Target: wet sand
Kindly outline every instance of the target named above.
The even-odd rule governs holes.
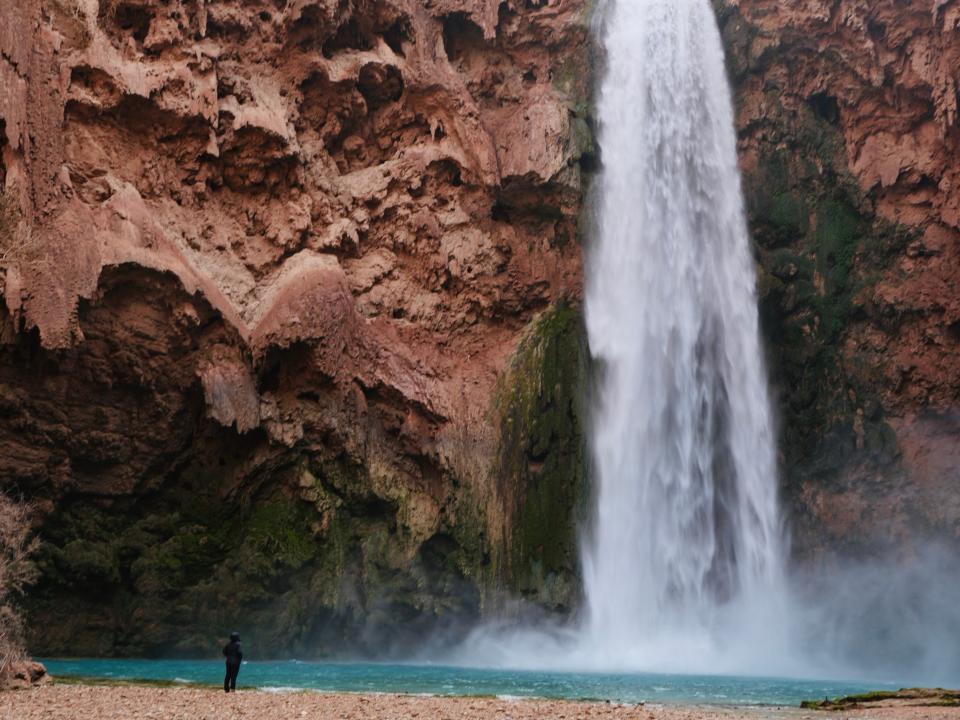
[[[845,718],[960,720],[960,708],[903,706],[824,712],[783,708],[725,708],[698,706],[624,706],[602,703],[474,698],[446,698],[392,695],[325,694],[308,692],[277,693],[258,691],[243,691],[228,695],[218,690],[185,687],[163,688],[140,686],[55,685],[0,693],[0,720],[236,720],[242,718],[253,720],[356,720],[372,718],[383,720],[569,720],[577,718],[624,720],[756,720],[760,718],[782,718],[786,720],[837,720]]]

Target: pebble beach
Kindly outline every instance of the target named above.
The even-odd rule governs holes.
[[[218,690],[190,687],[50,685],[0,693],[0,720],[239,720],[476,720],[572,720],[580,718],[595,720],[754,720],[760,718],[782,718],[786,720],[823,720],[845,718],[960,720],[960,707],[937,707],[903,704],[881,704],[876,707],[838,712],[825,712],[787,708],[732,708],[709,706],[622,705],[602,703],[486,698],[458,698],[393,695],[328,694],[309,692],[285,692],[243,691],[227,695]]]

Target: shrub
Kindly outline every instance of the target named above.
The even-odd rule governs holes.
[[[27,586],[35,580],[37,571],[30,558],[38,547],[38,539],[32,536],[29,520],[29,507],[0,492],[0,678],[12,664],[23,659],[25,651],[22,618],[15,602]]]

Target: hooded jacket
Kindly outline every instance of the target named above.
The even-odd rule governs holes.
[[[223,648],[223,654],[226,658],[227,665],[240,665],[243,657],[238,633],[231,634],[230,642]]]

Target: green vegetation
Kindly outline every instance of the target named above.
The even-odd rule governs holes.
[[[452,532],[425,538],[404,525],[415,504],[409,488],[377,478],[347,460],[321,449],[270,468],[269,483],[247,477],[239,487],[228,470],[219,479],[189,470],[141,496],[110,498],[76,497],[60,504],[46,522],[39,557],[43,580],[29,599],[33,650],[44,655],[205,656],[216,653],[225,633],[234,629],[250,637],[254,654],[260,658],[291,654],[318,656],[347,651],[383,652],[389,642],[406,643],[423,636],[439,617],[453,622],[476,618],[480,592],[464,568],[481,568],[484,547],[462,548]]]
[[[304,529],[310,526],[299,505],[284,499],[274,499],[255,508],[250,518],[246,541],[253,549],[256,554],[268,556],[280,563],[293,568],[301,567],[315,555],[317,549],[315,539]]]
[[[772,75],[765,73],[770,45],[754,43],[755,36],[733,3],[715,0],[735,84],[765,82],[763,115],[742,131],[756,161],[744,174],[744,191],[758,265],[759,305],[772,382],[781,405],[781,453],[787,504],[794,503],[803,485],[831,483],[850,466],[874,467],[880,474],[894,468],[898,450],[895,434],[885,420],[878,392],[885,385],[873,358],[849,343],[870,318],[873,288],[916,235],[916,229],[893,225],[877,217],[872,204],[850,171],[837,101],[826,94],[788,100]],[[797,531],[803,526],[803,517],[797,517]]]
[[[290,640],[291,627],[281,628],[291,594],[307,592],[306,580],[297,575],[322,549],[311,529],[311,507],[280,492],[253,503],[248,511],[199,491],[195,495],[180,488],[143,503],[130,499],[105,507],[78,501],[56,511],[46,524],[39,560],[43,580],[31,600],[31,612],[41,617],[70,591],[78,624],[73,628],[42,628],[41,646],[50,650],[63,650],[71,643],[103,653],[150,655],[167,652],[195,655],[210,651],[217,644],[216,632],[225,628],[257,626],[278,630],[265,644],[279,647]]]
[[[955,707],[960,706],[960,691],[949,691],[941,688],[931,689],[923,689],[915,688],[896,691],[876,691],[820,701],[805,701],[801,702],[801,708],[806,709],[826,711],[836,711],[857,709],[879,703],[892,702],[899,705],[914,707]]]
[[[496,404],[501,430],[501,451],[498,478],[505,486],[503,494],[515,502],[510,520],[512,526],[507,573],[508,585],[557,609],[569,608],[574,600],[572,583],[577,575],[577,527],[586,487],[584,417],[587,359],[585,336],[579,309],[562,300],[539,317],[527,331],[499,388]]]
[[[846,383],[840,343],[855,310],[854,297],[862,287],[859,261],[864,239],[870,235],[870,225],[855,210],[856,199],[844,194],[834,174],[810,173],[806,159],[824,152],[831,168],[836,148],[828,139],[831,128],[811,113],[798,120],[807,130],[780,129],[808,142],[807,152],[791,153],[778,149],[763,157],[756,171],[744,179],[753,234],[758,244],[760,309],[764,330],[772,352],[771,361],[775,384],[785,391],[787,437],[794,447],[788,448],[788,466],[811,453],[812,445],[838,422],[852,424],[856,408],[848,402],[847,393],[835,391]]]

